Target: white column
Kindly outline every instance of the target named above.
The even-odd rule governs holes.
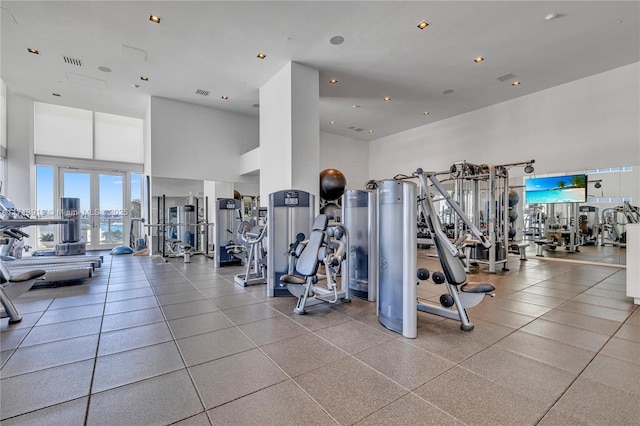
[[[627,236],[626,257],[626,263],[627,267],[626,274],[626,278],[627,296],[633,298],[635,304],[640,305],[640,266],[638,260],[640,257],[640,224],[627,224],[626,227]]]
[[[287,65],[260,88],[260,196],[262,205],[268,204],[268,195],[276,191],[287,189],[299,189],[314,194],[318,200],[319,174],[319,74],[317,70],[292,62]]]

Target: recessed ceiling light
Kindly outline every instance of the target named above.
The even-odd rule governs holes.
[[[333,84],[335,84],[339,81],[336,79],[332,79],[328,81],[330,82],[328,83]]]
[[[154,23],[159,24],[162,20],[162,18],[156,15],[152,14],[149,15],[149,20]]]
[[[143,81],[149,81],[149,78],[146,76],[142,76],[139,78]]]
[[[330,43],[333,45],[339,45],[343,43],[345,38],[339,35],[335,35],[337,36],[333,36],[330,40]]]
[[[485,60],[484,59],[482,56],[479,56],[475,58],[474,61],[475,63],[479,63]]]
[[[548,21],[552,20],[561,16],[559,13],[548,13],[550,14],[546,15],[544,19],[547,21]]]
[[[369,130],[368,132],[369,134],[373,134],[374,133],[373,130]]]
[[[262,53],[258,53],[257,58],[260,59],[265,59],[266,57],[266,55]]]
[[[388,97],[384,97],[383,100],[386,101],[390,101],[390,97],[386,96]]]
[[[430,114],[430,113],[426,111],[422,113],[424,114],[422,115],[426,116]]]
[[[334,125],[335,123],[335,121],[330,121],[329,123],[330,125]]]
[[[132,83],[132,87],[137,89],[138,87],[139,89],[140,85],[134,83],[133,85]]]
[[[517,86],[521,84],[521,82],[519,81],[514,81],[512,84],[512,86]]]
[[[106,73],[113,71],[109,68],[104,66],[100,66],[96,68],[99,69],[97,70],[104,72],[108,72]]]
[[[36,49],[31,48],[27,48],[27,51],[30,53],[35,54],[39,54],[39,51]]]
[[[445,90],[441,93],[446,94],[450,94],[454,92],[454,89],[448,89],[446,90]]]
[[[360,108],[360,105],[354,105],[351,107],[355,109],[356,108]]]
[[[424,30],[429,24],[429,23],[423,20],[417,26],[420,30]]]
[[[62,96],[58,93],[52,93],[53,96],[59,97]]]
[[[259,108],[259,104],[257,102],[256,104],[252,104],[252,107],[257,108]]]
[[[226,100],[228,100],[228,96],[223,95],[222,97],[221,95],[221,99]]]

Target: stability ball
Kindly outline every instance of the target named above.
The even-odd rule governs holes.
[[[517,192],[515,190],[511,189],[508,193],[508,203],[509,207],[513,207],[518,204],[519,200],[519,196]]]
[[[344,192],[346,185],[346,177],[339,170],[333,169],[325,169],[320,174],[320,198],[327,200],[335,200],[341,197]]]

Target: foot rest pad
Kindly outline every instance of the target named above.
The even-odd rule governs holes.
[[[285,274],[280,277],[280,282],[287,284],[305,284],[306,282],[306,278],[295,275]]]
[[[495,286],[490,283],[469,283],[461,286],[460,289],[462,292],[469,293],[487,293],[491,292],[495,290]]]

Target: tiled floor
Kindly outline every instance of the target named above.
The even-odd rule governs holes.
[[[611,425],[640,424],[640,311],[625,294],[625,269],[538,260],[508,262],[510,271],[492,275],[478,271],[470,280],[491,280],[497,287],[496,296],[468,311],[476,329],[463,333],[456,322],[419,312],[418,339],[406,339],[383,328],[377,321],[374,303],[359,300],[309,309],[305,317],[292,314],[295,298],[266,298],[265,285],[243,288],[232,283],[239,267],[214,269],[212,261],[196,255],[188,265],[176,259],[166,264],[150,257],[106,256],[103,267],[91,281],[79,285],[32,290],[16,300],[24,321],[10,326],[2,319],[1,419],[3,425],[159,425],[176,423],[193,425],[388,424],[547,425],[588,424]],[[424,283],[419,288],[420,297],[436,297],[440,288]],[[438,261],[419,252],[419,265],[436,271]]]

